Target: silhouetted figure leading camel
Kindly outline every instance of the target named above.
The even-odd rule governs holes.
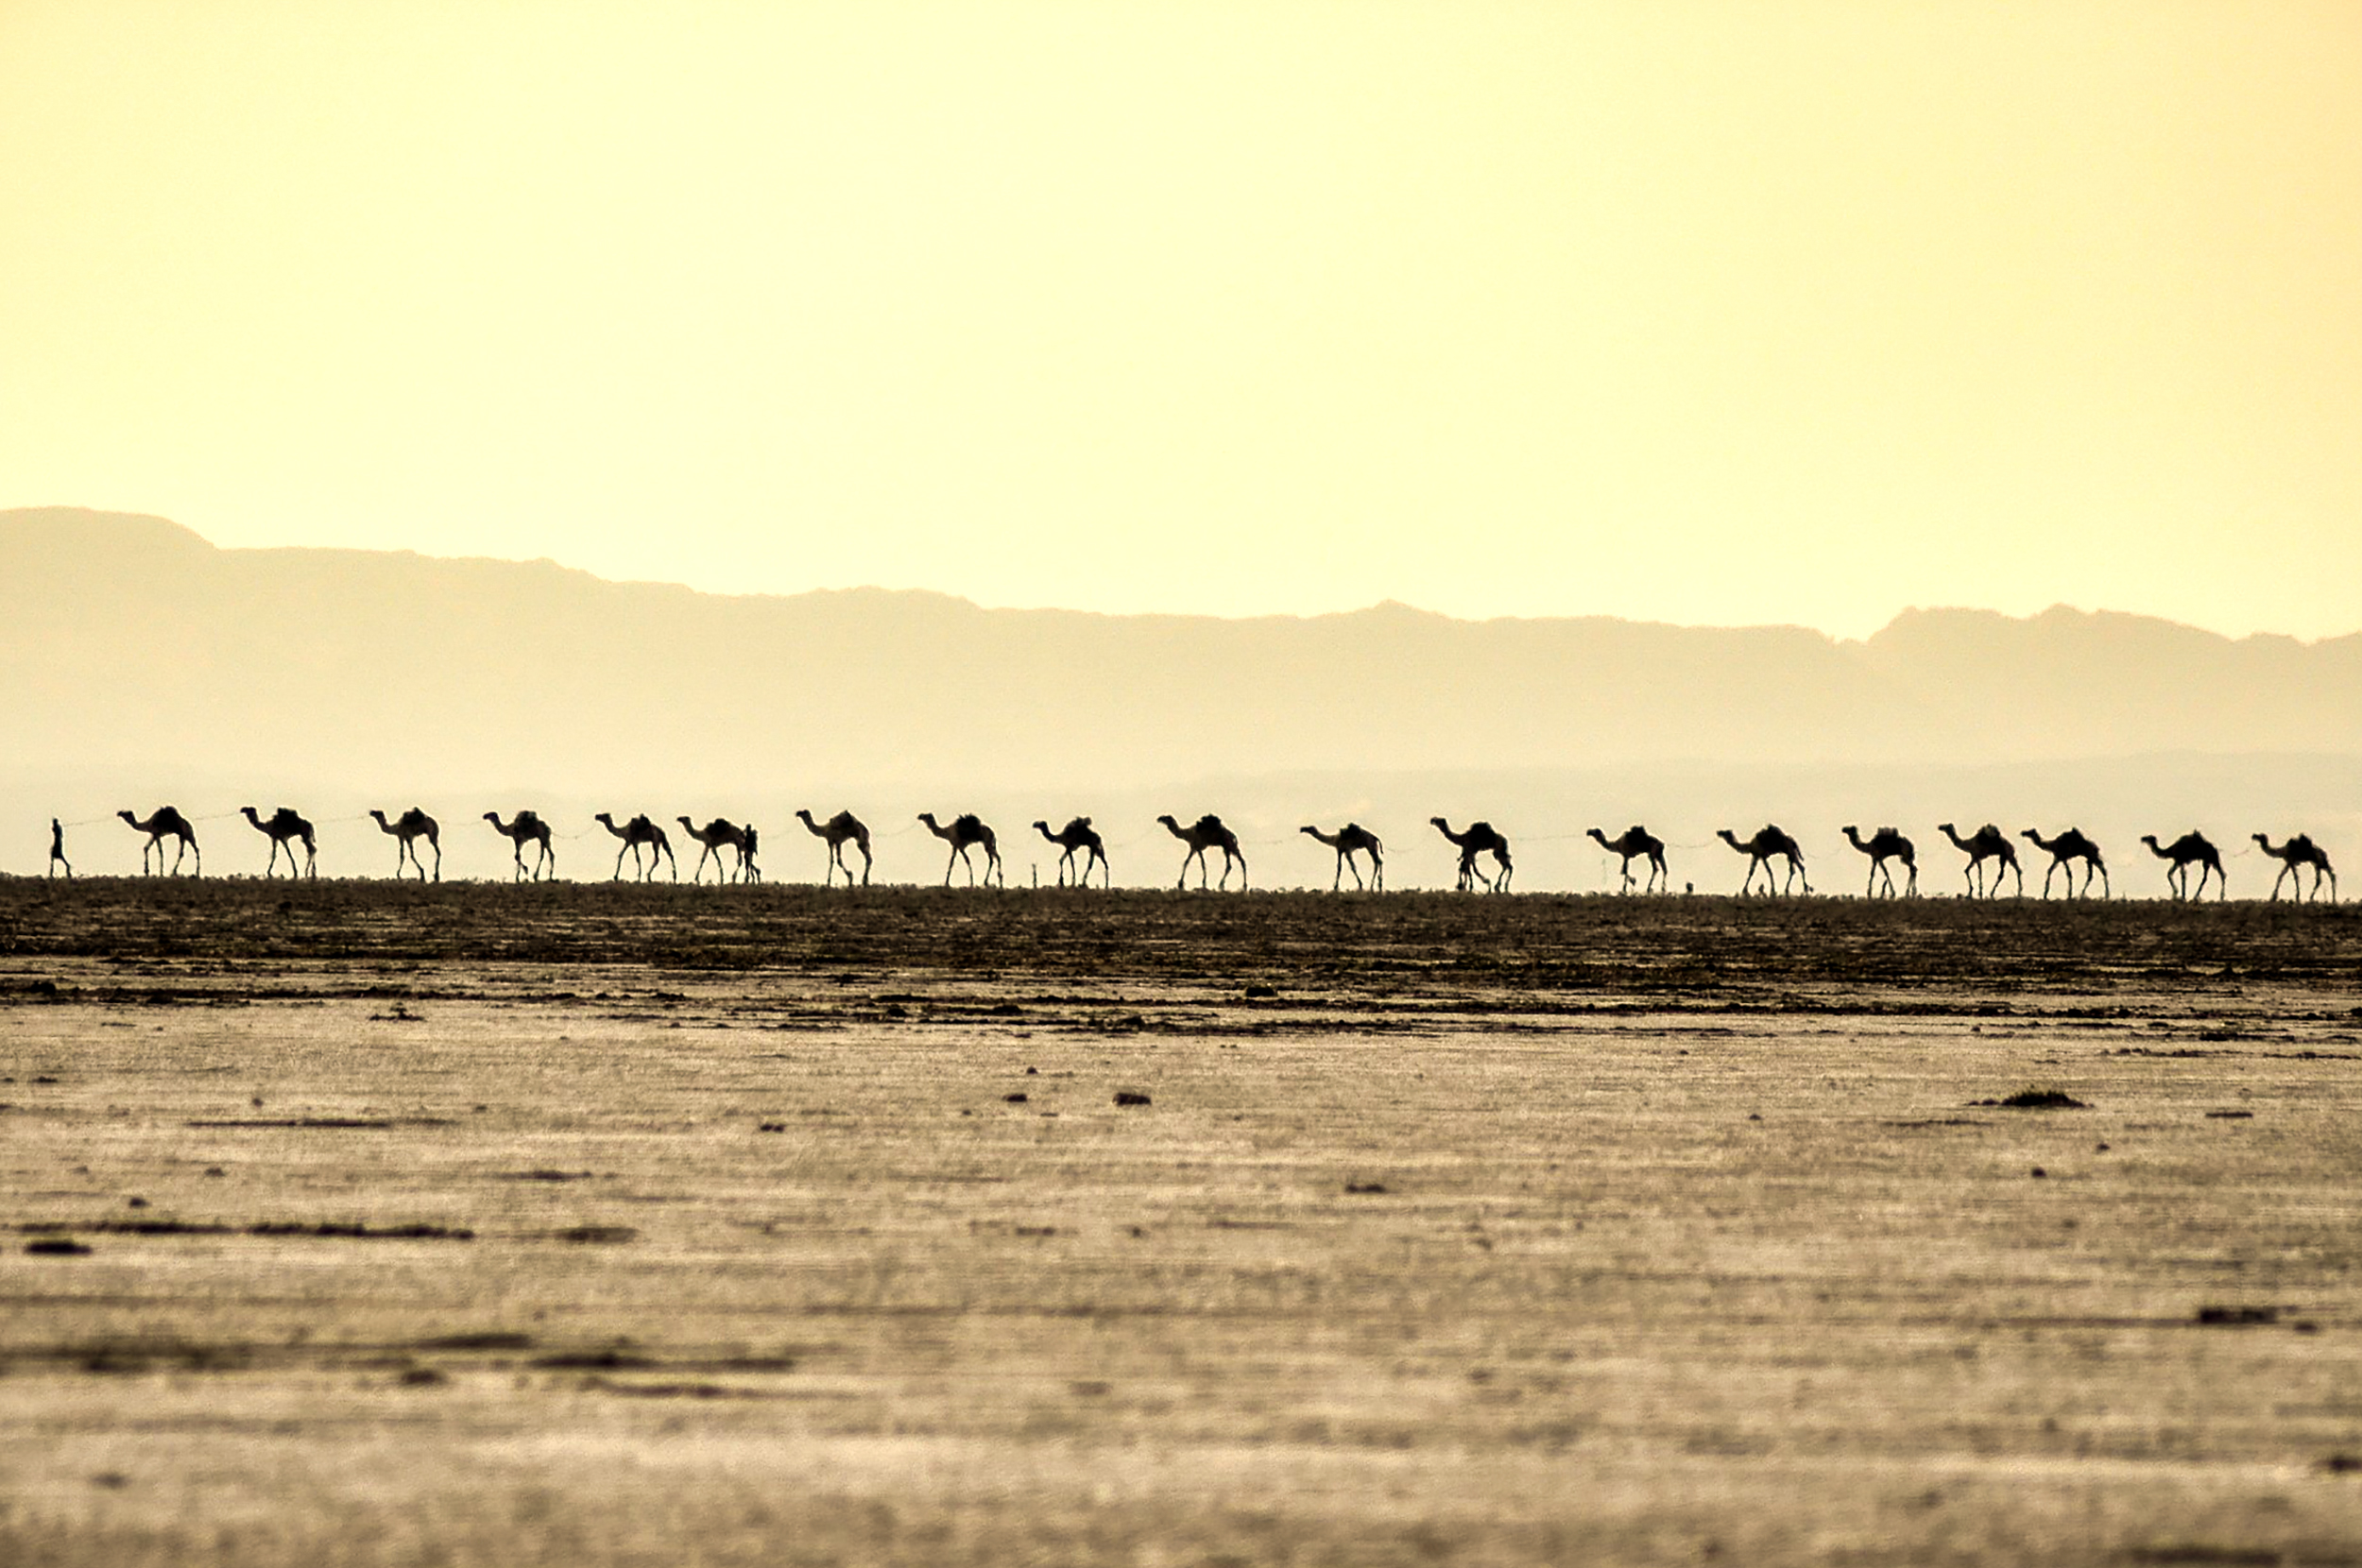
[[[2043,896],[2047,899],[2052,876],[2063,865],[2068,870],[2067,897],[2078,896],[2072,861],[2080,861],[2086,862],[2081,894],[2088,896],[2088,885],[2096,873],[2103,884],[2103,897],[2112,897],[2112,889],[2099,847],[2078,828],[2070,827],[2054,839],[2045,840],[2036,828],[2024,829],[2021,835],[2050,854],[2052,859],[2045,877]]]
[[[51,823],[51,843],[49,851],[47,877],[54,878],[58,865],[64,865],[67,879],[73,879],[74,872],[65,853],[62,824],[53,816]]]
[[[1597,841],[1604,849],[1620,857],[1621,884],[1618,892],[1629,893],[1635,883],[1628,867],[1634,858],[1646,858],[1651,868],[1643,888],[1644,892],[1660,891],[1659,880],[1663,878],[1664,890],[1669,891],[1669,878],[1664,855],[1665,844],[1639,825],[1634,825],[1613,842],[1597,827],[1587,829],[1587,836]]]
[[[701,844],[701,854],[693,874],[693,883],[701,881],[704,867],[710,858],[716,866],[717,885],[731,881],[731,869],[723,853],[726,848],[735,854],[739,862],[739,872],[743,875],[747,852],[745,829],[724,818],[716,817],[701,828],[684,815],[677,819],[690,838]]]
[[[1220,848],[1225,857],[1224,872],[1216,887],[1225,889],[1234,860],[1240,871],[1242,892],[1247,889],[1247,861],[1235,833],[1224,826],[1217,815],[1207,813],[1186,828],[1170,814],[1160,815],[1156,820],[1189,846],[1182,864],[1176,889],[1185,886],[1188,864],[1194,859],[1201,867],[1201,890],[1207,886],[1207,870],[1205,855],[1209,848]]]
[[[2170,895],[2177,901],[2188,900],[2194,896],[2189,885],[2188,869],[2194,863],[2200,868],[2195,896],[2201,899],[2209,874],[2217,880],[2219,902],[2227,897],[2227,878],[2218,849],[2195,829],[2162,848],[2156,835],[2143,835],[2140,841],[2160,858],[2171,861],[2165,876]]]
[[[1950,822],[1939,825],[1939,828],[1957,848],[1970,856],[1964,874],[1971,897],[1997,895],[1999,867],[2006,867],[2016,878],[2016,895],[2023,896],[2023,878],[2014,845],[1995,824],[1984,824],[1970,839],[1962,840]],[[1988,886],[1984,879],[1983,864],[1988,859],[1999,861]]]
[[[527,871],[522,851],[526,842],[536,843],[539,852],[530,878],[538,881],[546,876],[554,879],[555,862],[552,829],[533,810],[521,810],[509,824],[503,824],[495,811],[487,811],[483,817],[512,843],[516,868],[512,880],[526,879]]]
[[[2282,879],[2290,879],[2293,897],[2303,901],[2303,891],[2300,869],[2308,866],[2313,869],[2312,899],[2318,900],[2322,878],[2325,875],[2330,882],[2332,903],[2337,902],[2336,878],[2328,857],[2307,835],[2298,834],[2275,849],[2265,833],[2251,835],[2263,853],[2283,861],[2282,871],[2275,878],[2270,897],[2274,901],[2278,899]]]
[[[1874,896],[1873,890],[1883,874],[1887,897],[1896,894],[1891,870],[1884,864],[1889,859],[1900,860],[1909,872],[1906,895],[1916,896],[1915,849],[1910,840],[1891,827],[1879,827],[1868,842],[1861,839],[1857,827],[1849,825],[1841,829],[1851,845],[1871,858],[1871,873],[1865,886],[1865,898]]]
[[[741,848],[741,880],[749,883],[760,883],[764,879],[757,860],[760,837],[758,827],[750,823],[743,826],[744,843]]]
[[[383,810],[372,810],[368,813],[385,833],[398,839],[397,879],[401,878],[405,861],[418,869],[421,882],[427,879],[426,870],[415,850],[415,840],[423,837],[436,851],[437,859],[433,878],[439,883],[439,828],[435,819],[415,805],[390,824]]]
[[[1358,891],[1367,886],[1383,892],[1382,844],[1378,835],[1355,823],[1350,823],[1334,834],[1327,833],[1314,826],[1304,826],[1299,831],[1334,849],[1337,857],[1337,868],[1331,891],[1341,891],[1342,877],[1349,866],[1356,877]],[[1372,882],[1365,884],[1354,858],[1367,852],[1373,864]]]
[[[827,841],[829,864],[823,885],[831,885],[835,871],[842,868],[847,876],[848,888],[854,884],[852,875],[843,857],[844,845],[850,841],[862,853],[864,862],[860,885],[867,887],[873,863],[869,829],[847,810],[842,810],[824,824],[815,822],[809,810],[799,810],[796,814],[812,833]]]
[[[1460,850],[1456,890],[1466,893],[1481,882],[1491,892],[1507,893],[1513,873],[1509,840],[1486,821],[1472,822],[1464,832],[1455,832],[1442,815],[1429,818],[1432,825]],[[1497,864],[1497,876],[1488,880],[1477,863],[1479,855],[1491,854]]]
[[[297,876],[293,842],[301,842],[305,851],[304,876],[316,878],[316,838],[313,825],[290,809],[281,805],[267,822],[261,818],[255,808],[249,805],[239,809],[249,824],[269,837],[271,851],[265,873],[266,880],[273,875],[279,853],[284,848],[289,862],[291,878]]]
[[[1036,820],[1033,825],[1044,838],[1063,850],[1057,868],[1057,885],[1065,886],[1077,852],[1088,851],[1075,885],[1086,885],[1093,866],[1100,868],[1104,885],[1108,885],[1111,876],[1102,836],[1092,828],[1090,817],[1074,817],[1058,832],[1053,833],[1046,821]]]
[[[1734,849],[1750,856],[1750,862],[1739,892],[1742,897],[1748,894],[1755,871],[1760,866],[1766,877],[1766,895],[1772,894],[1771,861],[1778,859],[1788,861],[1788,875],[1778,892],[1789,893],[1800,879],[1806,894],[1812,893],[1798,842],[1775,825],[1768,825],[1743,844],[1728,829],[1718,830],[1718,836]]]
[[[148,859],[150,851],[154,851],[157,873],[163,872],[161,844],[163,837],[170,836],[179,841],[170,875],[179,876],[182,859],[193,851],[197,856],[197,864],[192,874],[201,877],[201,852],[192,825],[176,808],[167,805],[159,807],[147,820],[140,821],[130,810],[120,810],[116,814],[136,830],[145,834],[148,840],[143,848],[143,875],[149,875]]]
[[[665,832],[645,814],[637,814],[620,827],[609,813],[601,811],[593,818],[623,843],[611,880],[620,879],[622,863],[626,854],[632,859],[638,881],[652,880],[654,866],[660,861],[669,863],[672,880],[677,881],[677,865]],[[647,852],[644,867],[642,863],[643,846]]]
[[[976,872],[968,852],[971,846],[982,846],[987,857],[985,879],[988,886],[997,876],[1005,887],[1005,878],[994,831],[973,813],[959,814],[949,826],[939,824],[932,812],[921,812],[917,818],[936,836],[950,844],[951,852],[948,860],[944,886],[950,887],[953,863],[966,863],[969,872],[971,887],[976,884]]]

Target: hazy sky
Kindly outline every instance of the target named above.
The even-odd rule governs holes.
[[[0,505],[71,503],[166,514],[224,545],[327,544],[528,557],[739,592],[873,583],[940,588],[991,604],[1243,613],[1347,608],[1391,597],[1462,615],[1608,613],[1695,622],[1798,622],[1857,636],[1914,603],[2034,610],[2057,601],[2318,637],[2362,624],[2362,6],[2282,4],[1376,3],[863,5],[0,0]]]

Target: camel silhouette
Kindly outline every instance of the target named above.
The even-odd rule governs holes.
[[[1455,832],[1443,816],[1430,817],[1430,823],[1460,850],[1456,891],[1467,892],[1480,882],[1490,892],[1507,893],[1513,873],[1509,840],[1486,821],[1472,822],[1464,832]],[[1477,864],[1478,856],[1490,853],[1497,863],[1497,875],[1488,880]]]
[[[415,841],[422,836],[435,848],[437,859],[433,878],[439,883],[439,828],[435,819],[415,805],[390,824],[383,810],[372,810],[368,813],[385,833],[398,839],[397,880],[401,878],[405,861],[417,868],[421,881],[427,880],[427,872],[415,853]]]
[[[1334,849],[1337,859],[1337,869],[1331,891],[1341,891],[1342,877],[1349,866],[1356,877],[1358,891],[1369,885],[1376,891],[1383,891],[1382,843],[1378,835],[1355,823],[1350,823],[1334,834],[1327,833],[1314,826],[1304,826],[1299,831]],[[1361,853],[1368,853],[1373,865],[1372,883],[1365,884],[1354,858]]]
[[[530,878],[536,880],[555,877],[555,856],[550,827],[531,810],[519,811],[511,823],[503,824],[494,810],[484,813],[484,818],[512,843],[516,867],[512,880],[526,879],[527,870],[522,856],[523,844],[529,841],[537,844],[539,852]]]
[[[1104,886],[1109,883],[1110,873],[1102,837],[1091,827],[1091,818],[1075,817],[1057,832],[1052,832],[1046,821],[1036,820],[1033,825],[1046,840],[1063,849],[1057,871],[1057,885],[1065,886],[1077,851],[1088,851],[1076,885],[1086,885],[1092,867],[1097,866],[1101,871]]]
[[[1753,877],[1758,866],[1764,871],[1767,880],[1766,895],[1772,893],[1771,861],[1780,859],[1788,861],[1789,873],[1778,892],[1789,893],[1800,879],[1806,894],[1812,893],[1798,842],[1775,825],[1768,825],[1743,844],[1728,829],[1718,830],[1718,836],[1734,849],[1750,856],[1750,862],[1739,892],[1742,897],[1749,892]]]
[[[2209,874],[2216,879],[2219,902],[2227,898],[2227,878],[2218,849],[2195,829],[2162,848],[2156,835],[2143,835],[2140,842],[2151,849],[2153,854],[2171,862],[2165,876],[2170,895],[2178,902],[2192,898],[2187,868],[2194,863],[2200,868],[2195,897],[2201,899]]]
[[[56,867],[63,864],[67,879],[73,879],[74,872],[65,853],[62,824],[53,816],[51,823],[51,844],[49,851],[47,876],[53,879],[56,875]]]
[[[2023,830],[2021,835],[2050,854],[2052,859],[2045,877],[2043,896],[2047,899],[2052,877],[2062,865],[2068,869],[2068,897],[2077,896],[2072,861],[2080,861],[2086,862],[2081,895],[2088,895],[2088,885],[2095,872],[2103,882],[2103,898],[2112,897],[2112,889],[2099,847],[2078,828],[2070,827],[2054,839],[2045,840],[2036,828]]]
[[[747,854],[745,829],[717,816],[701,828],[684,815],[677,819],[689,837],[701,844],[701,853],[693,875],[693,883],[701,881],[703,870],[710,857],[716,868],[718,885],[732,880],[729,867],[722,853],[726,848],[737,854],[742,876]]]
[[[619,827],[609,812],[599,812],[593,818],[623,843],[611,880],[620,880],[622,863],[626,854],[632,859],[637,880],[651,881],[654,866],[660,861],[669,862],[672,880],[677,881],[677,862],[672,852],[667,834],[645,814],[638,814]],[[642,864],[643,845],[646,849],[646,862]]]
[[[947,862],[945,886],[950,887],[953,863],[966,863],[969,872],[971,887],[976,884],[976,872],[969,855],[970,845],[981,845],[987,856],[985,878],[988,886],[996,876],[1005,887],[1005,878],[994,831],[973,813],[959,814],[949,827],[939,824],[932,812],[921,812],[917,818],[936,836],[950,844],[951,851]]]
[[[830,861],[823,885],[831,885],[835,871],[842,868],[847,876],[848,889],[852,884],[852,875],[843,857],[843,847],[849,840],[864,856],[864,865],[860,885],[867,887],[873,863],[869,829],[847,810],[842,810],[824,824],[816,823],[808,810],[799,810],[796,814],[812,833],[827,841]]]
[[[271,851],[265,873],[266,880],[273,875],[279,854],[283,848],[289,861],[291,878],[297,876],[293,842],[300,842],[305,849],[305,867],[302,875],[316,878],[316,838],[313,825],[290,809],[281,805],[267,822],[260,817],[255,808],[249,805],[239,809],[249,824],[269,837]]]
[[[2014,845],[1995,824],[1986,823],[1969,839],[1963,840],[1950,822],[1939,825],[1939,829],[1958,848],[1970,857],[1964,875],[1971,896],[1997,896],[1999,869],[2006,868],[2015,877],[2017,896],[2023,896],[2023,877]],[[1984,882],[1983,864],[1986,860],[1995,860],[2000,863],[1994,873],[1989,886]]]
[[[2275,878],[2270,897],[2274,901],[2278,900],[2282,879],[2289,879],[2293,898],[2305,902],[2300,868],[2310,866],[2313,870],[2312,898],[2317,900],[2323,876],[2329,879],[2332,903],[2337,902],[2336,878],[2328,857],[2307,835],[2298,834],[2275,849],[2265,833],[2251,835],[2262,852],[2283,862],[2282,870]]]
[[[1235,833],[1224,826],[1217,815],[1207,813],[1185,828],[1170,814],[1160,815],[1156,820],[1189,846],[1175,888],[1185,887],[1187,867],[1193,859],[1201,867],[1201,890],[1207,887],[1207,870],[1205,856],[1207,849],[1220,848],[1225,857],[1224,873],[1216,887],[1225,888],[1235,860],[1241,876],[1242,892],[1247,888],[1247,861]]]
[[[1915,849],[1910,840],[1891,827],[1880,827],[1867,843],[1860,838],[1857,827],[1848,824],[1841,830],[1851,845],[1871,858],[1871,875],[1865,886],[1865,898],[1873,896],[1873,890],[1883,875],[1887,896],[1893,897],[1896,892],[1891,871],[1884,863],[1891,859],[1900,860],[1909,873],[1905,896],[1916,896]]]
[[[1646,857],[1651,868],[1643,888],[1644,892],[1669,891],[1669,878],[1664,854],[1664,843],[1638,825],[1634,825],[1616,840],[1611,841],[1596,827],[1587,830],[1587,836],[1595,840],[1607,851],[1620,856],[1621,885],[1618,892],[1629,893],[1635,883],[1629,870],[1631,860]]]
[[[143,875],[149,875],[148,859],[150,851],[154,852],[158,873],[163,871],[161,840],[169,835],[177,841],[176,857],[169,875],[179,876],[182,860],[192,851],[197,854],[197,864],[192,875],[201,876],[201,852],[193,826],[175,807],[160,806],[146,821],[140,821],[130,810],[119,810],[116,814],[136,830],[148,836],[143,850]]]

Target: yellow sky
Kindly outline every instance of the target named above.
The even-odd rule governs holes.
[[[0,505],[74,503],[167,514],[225,545],[313,543],[557,559],[605,574],[757,592],[867,583],[940,588],[991,604],[1248,613],[1347,608],[1392,597],[1461,615],[1608,613],[1695,622],[1796,622],[1858,636],[1913,603],[2033,610],[2058,601],[2319,637],[2362,626],[2362,6],[2121,4],[1180,4],[845,5],[0,0]]]

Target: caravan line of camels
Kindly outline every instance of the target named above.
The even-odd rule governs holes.
[[[1186,825],[1169,813],[1155,820],[1186,848],[1175,888],[1185,888],[1193,862],[1202,887],[1247,889],[1248,862],[1240,836],[1211,813]],[[1726,827],[1716,837],[1747,860],[1738,894],[1753,895],[1760,872],[1764,895],[1812,892],[1801,845],[1774,824],[1742,840]],[[715,882],[761,882],[758,829],[716,816],[701,826],[683,815],[675,819],[699,849],[691,880],[701,883],[710,863]],[[2017,896],[2025,896],[2025,876],[2013,839],[1989,822],[1966,837],[1946,822],[1938,828],[1961,854],[1967,897],[1997,897],[2006,873]],[[1456,829],[1441,815],[1429,822],[1458,851],[1457,890],[1509,892],[1514,870],[1509,838],[1484,820]],[[2211,879],[2219,901],[2228,897],[2222,853],[2199,831],[2166,842],[2147,834],[2139,841],[2166,865],[2165,889],[2176,901],[2202,899]],[[2041,889],[2045,899],[2062,871],[2065,897],[2087,897],[2094,880],[2114,896],[2102,850],[2090,837],[2072,826],[2052,838],[2031,827],[2017,835],[2049,856]],[[1870,863],[1863,897],[1914,896],[1919,892],[1915,845],[1894,827],[1879,827],[1867,838],[1849,824],[1840,831]],[[1006,885],[995,830],[971,812],[944,822],[925,811],[915,820],[949,846],[943,885],[963,866],[972,887],[981,881],[973,851],[983,851],[982,885]],[[145,838],[142,874],[179,875],[191,855],[201,876],[202,857],[192,820],[169,805],[143,819],[128,810],[115,814]],[[1107,846],[1089,817],[1074,817],[1057,830],[1039,819],[1031,826],[1059,852],[1056,886],[1112,885]],[[2304,833],[2275,845],[2266,833],[2251,835],[2263,855],[2281,862],[2268,898],[2277,901],[2285,882],[2297,901],[2318,901],[2324,880],[2336,902],[2336,877],[2326,853]],[[621,879],[628,857],[637,880],[653,880],[660,864],[676,882],[679,869],[667,830],[644,813],[622,822],[602,811],[591,819],[620,843],[611,879]],[[1612,839],[1596,827],[1583,835],[1620,860],[1620,893],[1671,892],[1665,842],[1636,824]],[[440,879],[439,824],[415,805],[392,819],[377,809],[366,813],[397,845],[396,878]],[[283,805],[266,818],[248,805],[236,812],[271,842],[265,878],[275,877],[283,853],[289,877],[317,877],[317,834],[313,823]],[[1298,830],[1335,852],[1334,892],[1350,872],[1359,891],[1384,891],[1384,844],[1377,833],[1352,821],[1334,832],[1309,824]],[[862,857],[859,885],[868,886],[874,862],[871,830],[848,810],[821,821],[798,810],[800,824],[827,845],[824,886],[842,871],[848,888],[856,884],[847,848]],[[556,878],[555,833],[549,823],[528,809],[506,821],[491,810],[483,819],[511,843],[515,880]],[[52,818],[51,876],[66,861],[62,825]],[[1217,850],[1224,861],[1219,879],[1212,879],[1207,856]],[[432,874],[418,850],[421,841],[435,854]],[[164,866],[164,841],[174,844],[173,864]],[[1646,862],[1646,877],[1635,878],[1633,861]]]

